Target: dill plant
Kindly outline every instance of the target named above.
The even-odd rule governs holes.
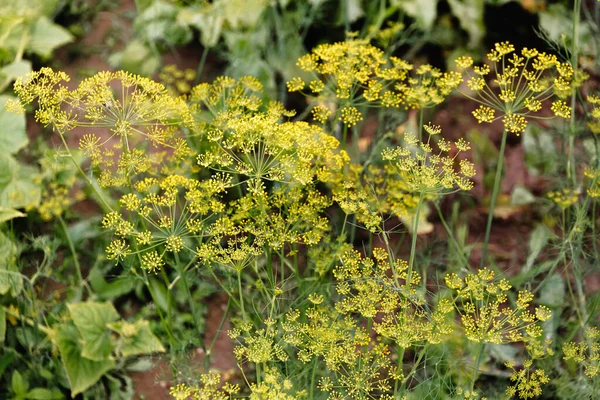
[[[247,387],[221,382],[218,374],[205,373],[198,378],[174,383],[169,392],[176,399],[226,399],[247,395],[251,399],[350,398],[411,399],[421,367],[426,372],[428,354],[444,345],[452,334],[479,346],[472,372],[453,378],[452,386],[439,389],[447,399],[483,399],[475,385],[486,345],[522,342],[528,355],[521,368],[511,361],[506,363],[512,383],[506,390],[507,397],[531,398],[539,395],[550,378],[536,363],[553,353],[540,325],[553,316],[549,307],[534,304],[532,290],[518,290],[486,268],[462,274],[448,273],[436,294],[428,290],[426,268],[416,268],[417,227],[425,204],[473,187],[474,165],[461,155],[471,148],[462,137],[453,143],[443,138],[439,126],[420,123],[418,134],[404,133],[397,147],[384,147],[378,160],[362,161],[359,154],[350,155],[345,149],[347,128],[354,129],[364,117],[361,108],[424,109],[439,104],[462,83],[461,73],[440,71],[428,65],[416,66],[386,54],[366,41],[350,38],[343,42],[320,46],[298,60],[299,68],[314,75],[310,83],[295,77],[287,83],[289,91],[303,92],[308,88],[318,99],[311,112],[317,125],[294,119],[295,114],[276,101],[265,102],[263,87],[255,77],[225,78],[179,90],[188,94],[177,98],[159,83],[124,72],[99,73],[69,90],[63,83],[69,76],[46,68],[17,81],[15,89],[21,100],[7,106],[21,112],[26,104],[38,103],[35,119],[59,132],[65,153],[104,208],[101,225],[112,237],[105,256],[141,279],[151,293],[160,278],[169,296],[167,316],[158,311],[173,354],[181,339],[171,326],[173,288],[182,285],[196,328],[200,328],[192,286],[208,276],[228,295],[229,336],[237,343],[233,353]],[[482,123],[502,118],[505,125],[482,261],[485,257],[507,132],[522,133],[529,118],[536,118],[545,100],[558,96],[550,110],[567,119],[571,110],[562,99],[572,88],[573,69],[550,55],[524,49],[520,57],[509,43],[498,43],[488,57],[493,66],[500,95],[488,87],[489,66],[474,67],[467,84],[482,105],[473,115]],[[597,377],[597,330],[587,330],[585,342],[565,344],[564,359],[584,363],[587,377]],[[390,242],[385,219],[413,215],[410,254],[401,257]],[[77,127],[108,130],[84,135],[78,146],[88,159],[87,166],[75,158],[68,144],[69,134]],[[345,232],[349,216],[370,235],[370,244],[360,249]],[[548,194],[564,210],[577,203],[579,192],[568,190]],[[48,200],[39,212],[60,215],[61,190],[50,187],[58,207]],[[586,201],[597,197],[597,166],[585,172],[590,182]],[[336,211],[345,216],[339,230],[333,229]],[[470,69],[473,60],[460,57],[457,66]],[[215,342],[203,347],[209,360]],[[373,234],[381,237],[382,247],[373,243]],[[595,108],[598,97],[589,97]],[[573,228],[566,235],[580,234]]]

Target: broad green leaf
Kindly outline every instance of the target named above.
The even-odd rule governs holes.
[[[64,399],[64,395],[60,391],[56,390],[52,390],[41,388],[34,388],[27,393],[26,396],[27,399],[36,400],[57,400]]]
[[[403,10],[410,16],[415,19],[420,28],[426,31],[430,31],[437,15],[437,0],[392,0],[391,4]]]
[[[168,307],[167,294],[167,290],[166,286],[156,279],[150,277],[149,282],[149,289],[151,293],[151,296],[155,304],[165,311],[167,311]]]
[[[71,33],[63,27],[52,22],[49,18],[42,16],[36,22],[31,31],[31,38],[27,46],[27,50],[46,58],[50,57],[53,51],[57,48],[65,44],[70,42],[74,39]]]
[[[490,356],[499,362],[503,363],[507,361],[515,359],[517,355],[517,350],[514,346],[502,344],[489,344],[489,350]]]
[[[346,0],[345,2],[341,2],[341,5],[339,9],[338,25],[343,25],[347,22],[351,24],[365,14],[360,3],[360,0]]]
[[[538,256],[548,242],[549,238],[551,237],[551,233],[547,227],[542,224],[538,224],[532,232],[530,237],[529,244],[529,254],[524,267],[525,271],[529,270],[533,265]]]
[[[39,204],[41,193],[40,185],[36,184],[35,179],[39,174],[37,169],[33,167],[25,165],[21,165],[10,155],[6,153],[0,152],[0,207],[7,208],[20,208],[35,207]]]
[[[95,294],[102,298],[106,299],[115,298],[130,292],[135,288],[136,280],[129,276],[118,276],[110,281],[105,281],[105,276],[104,269],[101,263],[97,263],[90,271],[88,278],[89,281]]]
[[[11,351],[7,351],[1,356],[0,357],[0,377],[1,379],[3,375],[7,367],[8,367],[12,364],[15,359],[15,353],[16,353],[14,349],[11,349]]]
[[[126,375],[121,374],[118,378],[111,375],[107,375],[106,378],[110,392],[110,396],[109,400],[132,400],[135,396],[135,391],[132,379]]]
[[[130,42],[123,51],[116,53],[109,57],[109,62],[112,66],[124,69],[131,72],[145,76],[150,76],[155,73],[160,65],[160,61],[154,53],[138,39]]]
[[[546,278],[544,286],[540,292],[540,296],[538,302],[549,307],[554,308],[560,307],[564,305],[565,297],[565,283],[563,279],[560,274],[556,274],[556,273]]]
[[[15,370],[12,375],[11,383],[12,387],[12,391],[18,396],[23,396],[27,391],[29,387],[27,380],[23,378],[21,374],[16,370]]]
[[[5,234],[0,231],[0,295],[9,293],[14,297],[18,296],[21,292],[23,288],[23,279],[16,265],[16,261],[18,254],[18,248]]]
[[[536,174],[543,174],[555,172],[559,164],[556,149],[556,145],[554,136],[546,130],[541,129],[538,125],[532,124],[528,124],[523,136],[522,143],[525,150],[525,160],[528,167]]]
[[[31,72],[32,68],[30,60],[18,60],[20,61],[15,61],[0,68],[0,76],[9,81],[12,81],[19,77],[23,76],[30,72]]]
[[[13,218],[24,217],[27,215],[17,210],[16,210],[8,208],[4,208],[0,207],[0,223],[13,219]]]
[[[149,325],[149,322],[145,320],[140,320],[134,323],[130,323],[123,321],[119,321],[108,325],[111,329],[120,334],[121,338],[121,342],[119,347],[123,356],[127,357],[135,355],[143,355],[158,352],[164,352],[165,350],[157,337],[152,332]]]
[[[136,360],[132,363],[130,364],[126,367],[127,371],[138,372],[144,372],[149,370],[153,367],[153,363],[151,359],[148,357],[146,358],[140,358]]]
[[[200,41],[204,47],[214,47],[220,39],[225,19],[222,15],[217,15],[206,9],[198,9],[195,7],[182,8],[177,17],[178,23],[191,26],[199,30],[201,34],[200,37]]]
[[[138,39],[152,46],[156,42],[166,43],[171,46],[176,46],[188,43],[193,37],[192,31],[188,26],[178,23],[177,18],[179,8],[170,2],[161,0],[152,0],[145,8],[140,10],[134,21],[134,27]]]
[[[459,20],[461,27],[469,33],[469,42],[468,47],[472,49],[477,47],[481,42],[485,34],[484,13],[484,0],[448,0],[453,15]]]
[[[511,194],[510,204],[514,206],[522,206],[526,205],[531,204],[535,201],[535,196],[525,187],[521,185],[515,185],[515,186]]]
[[[68,324],[62,324],[56,329],[55,341],[60,353],[63,365],[64,366],[71,389],[71,393],[73,397],[89,388],[93,385],[107,372],[115,367],[115,362],[111,360],[95,361],[82,357],[81,353],[82,351],[76,327]]]
[[[2,306],[0,304],[0,343],[3,343],[5,339],[6,331],[6,309]]]
[[[113,349],[111,341],[111,333],[106,324],[119,320],[119,316],[112,303],[84,302],[84,303],[67,304],[72,319],[82,339],[82,356],[91,360],[100,361],[108,359]]]

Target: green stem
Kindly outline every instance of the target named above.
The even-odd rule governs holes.
[[[395,383],[394,384],[394,399],[398,398],[396,397],[401,381],[402,380],[398,378],[403,374],[402,368],[405,349],[397,345],[398,349],[398,360],[397,358],[398,365],[396,371],[396,375],[394,379]]]
[[[450,241],[454,246],[458,256],[460,257],[462,266],[466,267],[468,265],[468,261],[465,256],[462,248],[456,239],[452,231],[448,225],[438,204],[435,201],[434,204],[441,222],[447,234]]]
[[[421,143],[422,141],[423,121],[424,117],[424,109],[421,107],[419,110],[419,118],[418,135],[418,139]]]
[[[575,116],[577,92],[576,88],[573,86],[571,98],[571,115],[569,127],[569,146],[568,151],[567,172],[568,176],[571,180],[574,186],[576,183],[576,171],[574,159],[574,140],[576,132],[576,123]],[[581,6],[581,0],[574,0],[573,17],[573,42],[571,48],[571,64],[574,70],[577,71],[579,46],[579,29]]]
[[[478,350],[477,357],[475,363],[471,381],[471,391],[472,393],[475,387],[475,382],[477,378],[477,374],[479,369],[479,365],[481,361],[483,353],[485,347],[485,343],[481,342],[480,342],[478,346]]]
[[[88,294],[92,294],[92,291],[86,281],[83,277],[80,264],[78,259],[78,255],[75,248],[74,244],[69,233],[68,228],[63,218],[59,214],[58,219],[64,232],[66,240],[70,249],[76,270],[80,285],[81,285],[87,290]]]
[[[504,128],[503,132],[500,150],[498,156],[493,190],[489,210],[488,218],[486,227],[485,236],[482,252],[480,265],[480,269],[482,269],[486,261],[488,247],[496,203],[499,192],[502,174],[504,159],[504,155],[508,131]]]
[[[231,307],[231,298],[228,299],[224,313],[222,317],[219,325],[216,331],[213,339],[208,349],[206,350],[204,363],[205,365],[205,369],[208,370],[210,365],[210,358],[212,354],[212,351],[214,347],[228,315],[229,311]]]
[[[202,53],[201,58],[201,59],[197,68],[196,75],[194,79],[194,85],[197,85],[200,81],[205,65],[208,53],[210,49],[210,47],[206,46],[205,45]]]
[[[176,266],[179,274],[181,278],[188,301],[194,322],[199,333],[200,342],[203,349],[206,350],[203,338],[203,331],[202,326],[200,323],[195,303],[193,299],[191,291],[187,280],[186,275],[185,269],[180,262],[178,255],[175,252]]]
[[[242,314],[243,320],[245,323],[246,321],[246,315],[244,305],[243,293],[242,289],[241,278],[241,271],[237,269],[237,277],[239,296],[240,306]]]
[[[88,177],[82,169],[79,164],[74,158],[66,141],[63,133],[59,132],[59,135],[66,151],[67,151],[68,156],[76,167],[79,173],[84,179],[86,182],[92,189],[102,204],[103,208],[107,211],[113,211],[112,207],[106,202],[91,180]]]
[[[419,199],[417,205],[413,222],[412,232],[412,236],[411,249],[409,259],[409,265],[407,273],[406,287],[407,291],[410,287],[413,270],[414,263],[416,256],[416,245],[418,234],[417,234],[420,215],[421,209],[423,202],[423,191],[419,195]]]
[[[310,400],[314,400],[314,396],[315,384],[317,368],[318,359],[315,357],[313,364],[311,377],[310,392]]]

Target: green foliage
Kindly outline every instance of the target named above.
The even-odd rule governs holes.
[[[592,398],[600,387],[600,332],[596,323],[600,298],[589,290],[599,259],[596,209],[600,191],[600,102],[577,59],[591,72],[598,19],[577,0],[573,13],[557,2],[539,12],[540,26],[551,50],[517,49],[509,42],[496,43],[486,58],[481,48],[487,30],[484,15],[505,3],[480,0],[418,1],[247,1],[233,0],[199,1],[136,0],[132,38],[117,52],[107,49],[110,64],[128,71],[90,73],[86,80],[46,67],[31,73],[31,62],[50,62],[53,51],[74,38],[52,20],[58,10],[79,10],[80,3],[30,2],[23,8],[13,1],[0,7],[0,89],[15,81],[14,94],[0,95],[0,386],[11,399],[131,399],[138,393],[129,372],[149,370],[157,352],[169,365],[170,395],[176,399],[427,399]],[[167,66],[159,74],[162,84],[148,78],[162,68],[162,53],[193,44],[202,56],[196,71]],[[239,368],[222,376],[211,370],[219,339],[204,334],[207,327],[232,339],[234,350],[225,356]],[[25,134],[27,118],[53,131],[54,151]],[[439,69],[423,60],[433,44],[452,60]],[[223,65],[223,76],[201,83],[206,65]],[[519,175],[504,166],[505,159],[528,168]],[[505,126],[500,146],[492,132]]]

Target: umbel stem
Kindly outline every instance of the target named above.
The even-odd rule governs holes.
[[[493,190],[490,204],[488,217],[480,264],[480,270],[484,267],[486,260],[488,247],[495,208],[501,182],[504,159],[504,154],[508,131],[504,128],[503,132],[500,150],[498,156],[498,157]]]

